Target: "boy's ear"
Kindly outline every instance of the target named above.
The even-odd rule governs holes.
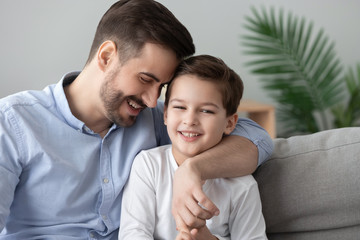
[[[167,106],[164,106],[164,124],[167,125]]]
[[[228,117],[227,118],[227,123],[224,133],[228,135],[229,134],[234,130],[238,119],[238,114],[236,113]]]
[[[102,43],[98,50],[97,55],[97,61],[99,68],[104,72],[111,61],[111,60],[117,57],[117,49],[116,44],[112,41],[106,41]]]

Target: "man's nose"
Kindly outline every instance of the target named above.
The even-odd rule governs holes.
[[[143,95],[143,100],[147,107],[152,108],[156,107],[157,103],[157,100],[160,94],[160,91],[158,87],[153,86],[145,91]]]

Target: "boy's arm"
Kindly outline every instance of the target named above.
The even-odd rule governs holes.
[[[264,217],[262,213],[262,208],[260,195],[257,183],[253,178],[252,183],[245,185],[240,186],[243,190],[239,190],[239,185],[235,186],[233,189],[233,194],[231,198],[231,203],[229,221],[229,229],[232,240],[267,240],[266,233],[266,227]]]
[[[246,119],[240,119],[234,134],[243,136],[227,136],[216,146],[184,162],[175,173],[174,182],[172,208],[172,212],[176,220],[177,227],[181,229],[185,227],[198,228],[204,225],[206,220],[218,214],[218,209],[202,191],[202,184],[204,180],[214,178],[225,178],[242,176],[252,174],[258,165],[266,160],[271,155],[273,148],[272,140],[268,134],[254,122]]]
[[[153,235],[155,227],[155,213],[156,209],[155,190],[153,187],[152,175],[150,170],[147,166],[146,156],[141,151],[135,158],[133,163],[131,172],[127,183],[124,188],[122,200],[122,206],[120,218],[120,225],[118,239],[140,239],[147,240],[154,239]]]

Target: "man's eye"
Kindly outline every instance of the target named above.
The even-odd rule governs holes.
[[[173,108],[178,109],[185,109],[185,107],[181,106],[173,106]]]
[[[150,83],[151,81],[151,79],[143,78],[145,77],[140,77],[140,80],[145,83]]]

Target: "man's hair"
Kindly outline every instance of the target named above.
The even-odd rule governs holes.
[[[244,88],[243,83],[239,75],[230,68],[220,59],[212,56],[206,55],[200,55],[191,57],[181,62],[176,71],[173,79],[168,86],[165,96],[165,106],[167,106],[171,95],[171,91],[173,83],[177,77],[184,75],[192,75],[197,77],[205,81],[209,81],[215,83],[218,87],[219,92],[221,93],[224,107],[226,110],[227,117],[237,112],[237,109],[243,94],[243,90]]]
[[[158,2],[151,0],[122,0],[113,4],[101,19],[98,25],[89,55],[87,62],[88,64],[94,57],[98,49],[104,41],[111,40],[116,44],[122,64],[131,58],[139,55],[145,43],[150,43],[159,44],[175,52],[178,59],[180,60],[195,53],[195,47],[192,38],[189,32],[167,8]]]

